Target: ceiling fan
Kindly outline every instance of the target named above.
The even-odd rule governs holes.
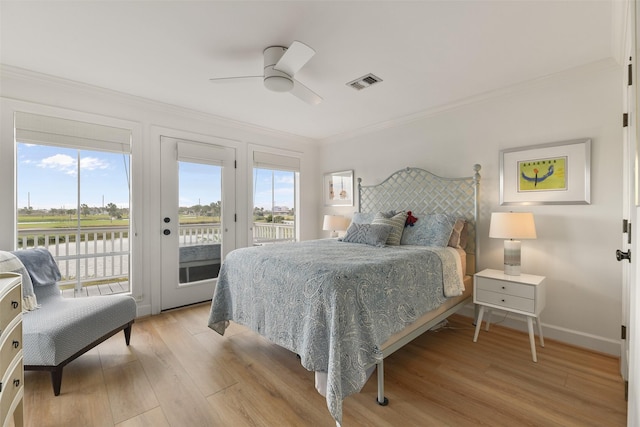
[[[303,43],[295,40],[289,47],[277,46],[270,46],[263,50],[264,62],[264,68],[263,75],[245,76],[215,78],[209,79],[213,82],[238,79],[263,78],[264,86],[271,91],[280,92],[288,92],[310,104],[317,105],[322,101],[322,98],[298,81],[294,79],[294,75],[314,56],[315,50]]]

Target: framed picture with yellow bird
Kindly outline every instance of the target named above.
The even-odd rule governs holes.
[[[586,138],[573,140],[500,150],[500,205],[567,204],[590,204],[590,163],[591,139]]]

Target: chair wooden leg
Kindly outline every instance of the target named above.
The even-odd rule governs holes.
[[[125,341],[127,346],[129,346],[132,327],[132,323],[131,323],[125,328],[124,329]]]
[[[60,394],[63,368],[62,366],[54,368],[51,372],[51,376],[52,384],[54,392],[54,395],[57,396]]]

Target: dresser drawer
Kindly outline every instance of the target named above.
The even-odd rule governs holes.
[[[4,376],[2,384],[2,390],[0,393],[0,413],[7,414],[16,396],[23,387],[24,380],[23,376],[22,357],[14,360],[13,366],[10,374]]]
[[[529,299],[535,299],[535,288],[529,285],[499,280],[476,276],[476,286],[478,291],[482,290]]]
[[[535,300],[486,290],[480,289],[476,289],[476,303],[485,303],[506,308],[530,313],[534,313],[535,309]]]
[[[17,282],[15,287],[14,287],[0,299],[0,333],[4,332],[5,327],[18,315],[21,314],[22,308],[22,302],[21,287],[19,286],[20,282]]]
[[[22,348],[22,322],[16,322],[10,331],[7,331],[7,334],[0,343],[0,372],[5,372],[15,357],[20,351]]]

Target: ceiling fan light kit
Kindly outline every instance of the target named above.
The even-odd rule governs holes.
[[[291,77],[284,72],[275,69],[275,67],[287,50],[287,48],[277,46],[273,46],[265,49],[263,53],[264,59],[264,86],[268,89],[275,92],[288,92],[293,89],[294,83]]]
[[[316,53],[313,49],[301,42],[294,41],[289,48],[281,46],[270,46],[263,50],[264,66],[262,76],[245,76],[214,78],[209,80],[214,81],[221,81],[233,79],[241,79],[257,77],[262,77],[264,86],[268,89],[275,92],[288,92],[309,104],[316,105],[322,101],[321,97],[293,78],[293,77],[311,58]]]
[[[271,76],[264,76],[264,86],[268,89],[275,92],[287,92],[291,91],[294,85],[293,81],[289,77],[275,75]]]

